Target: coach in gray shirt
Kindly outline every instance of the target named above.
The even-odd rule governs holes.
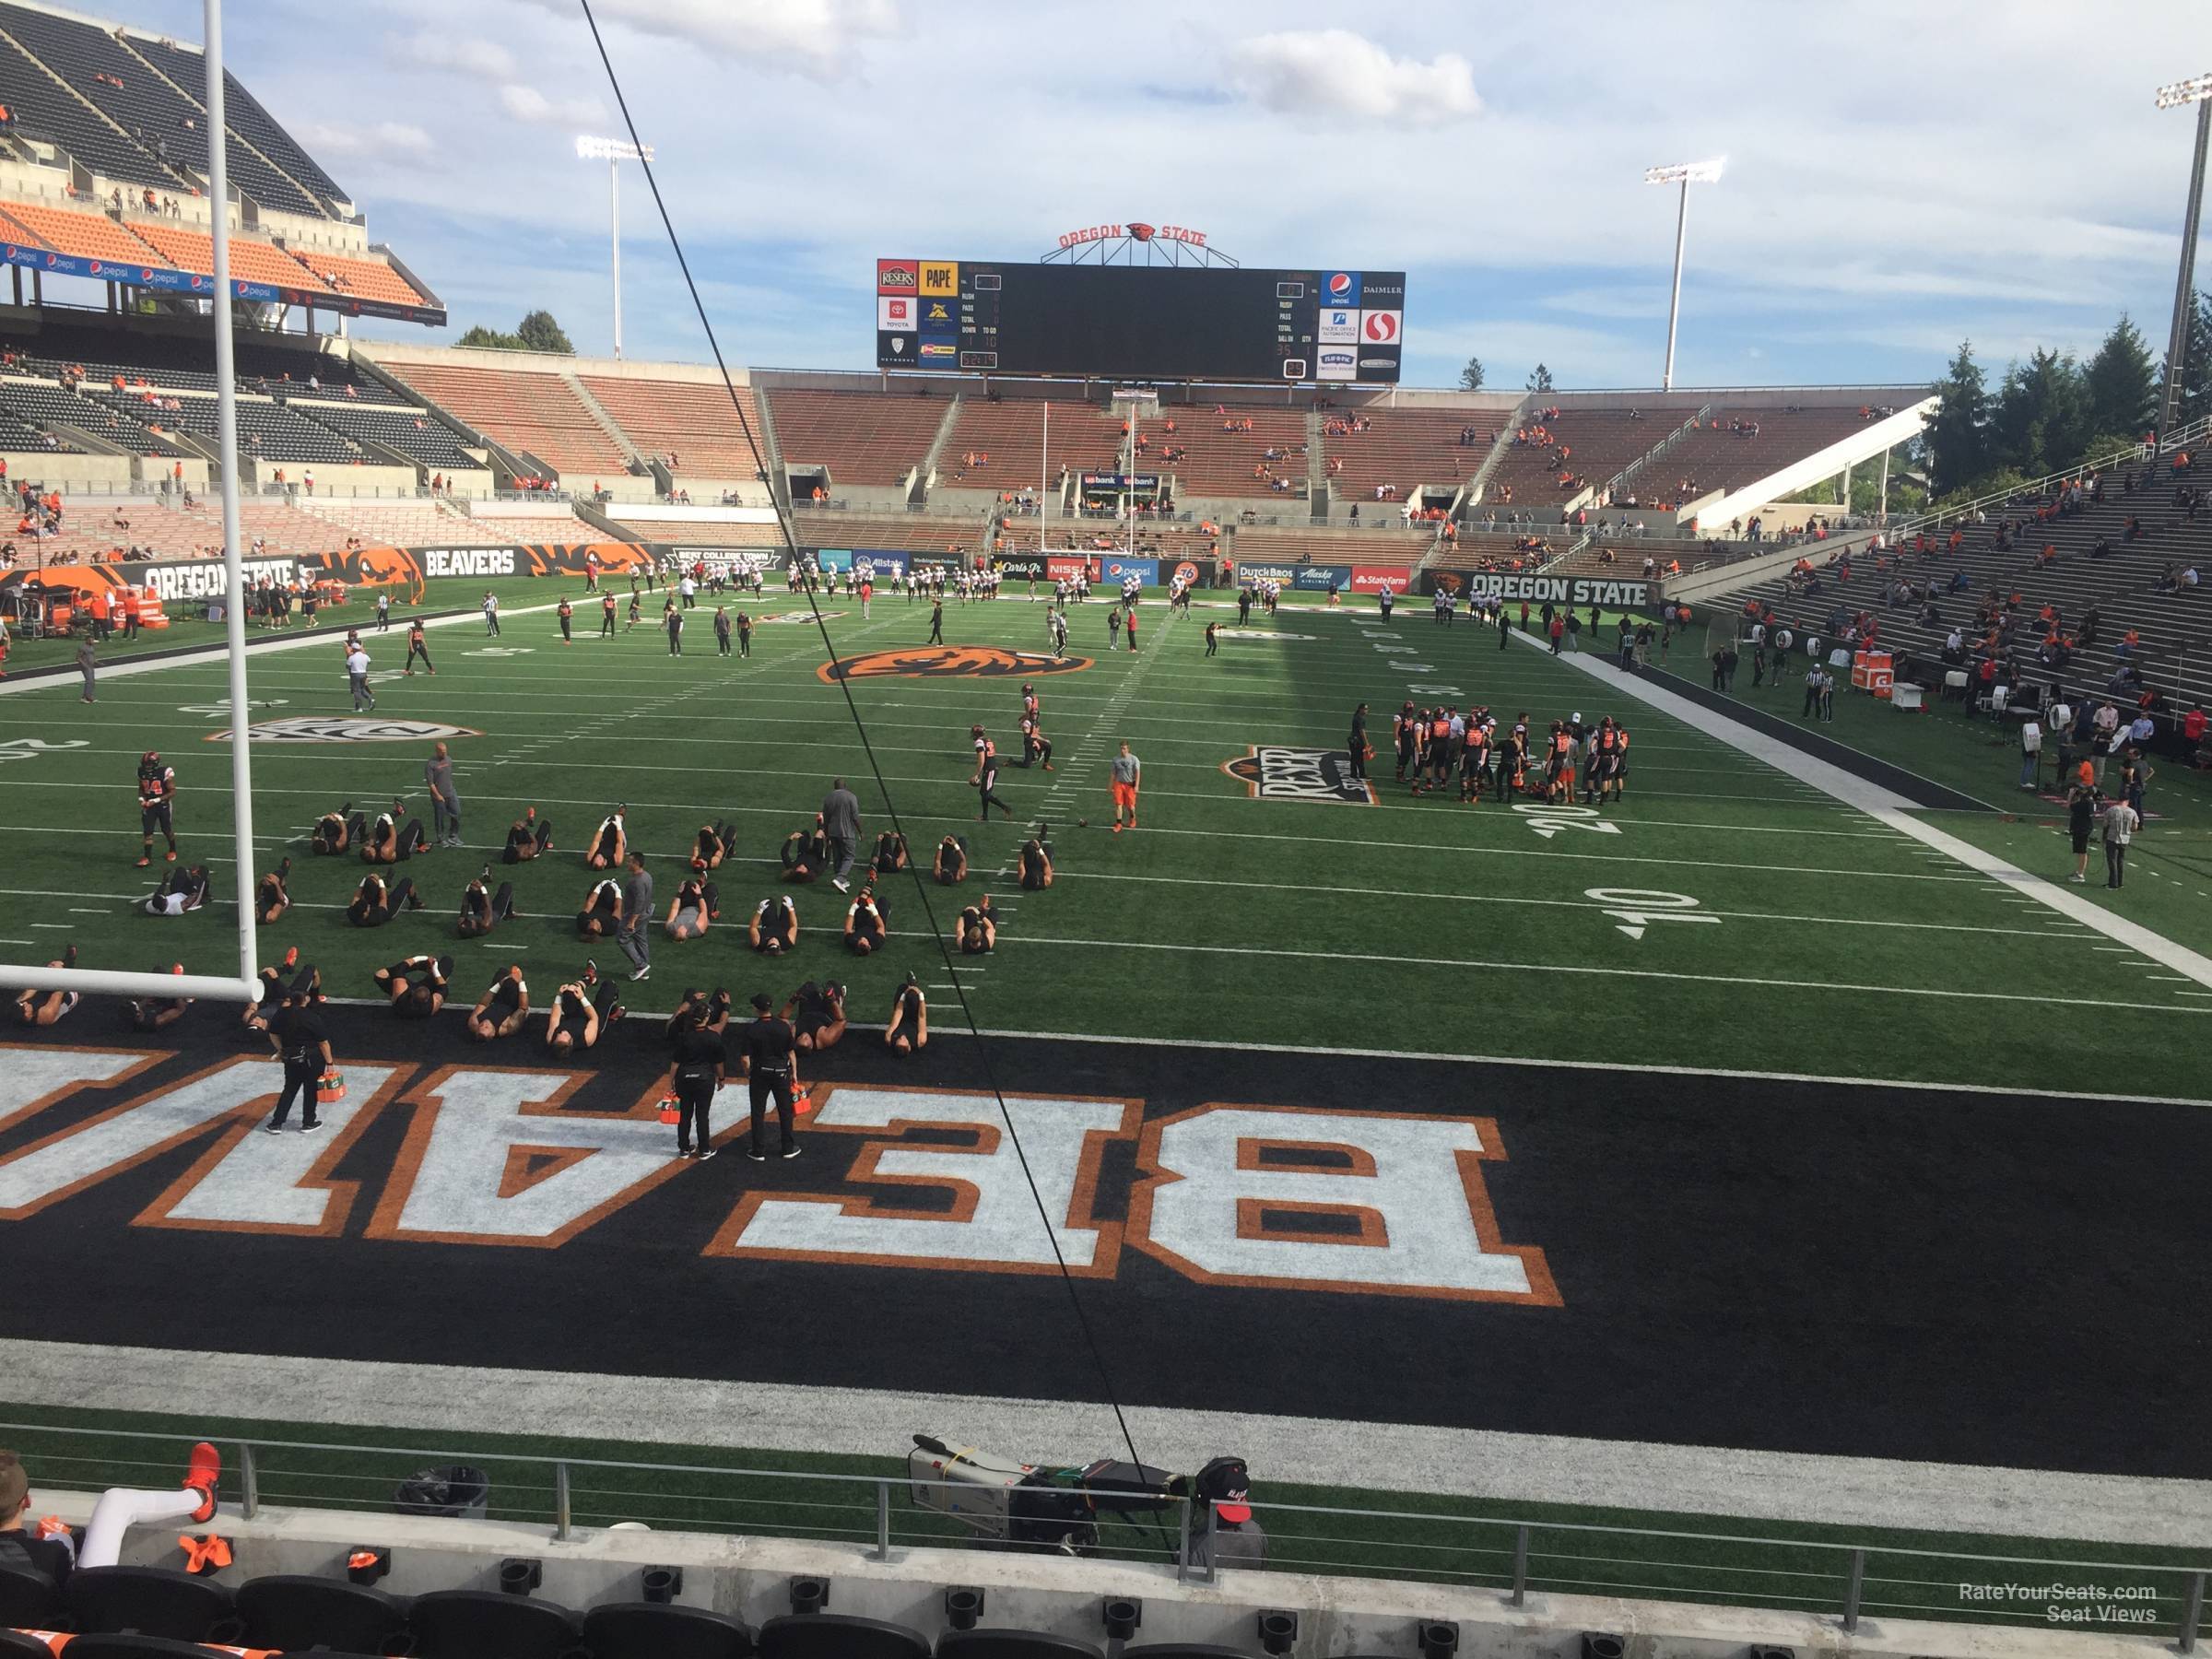
[[[653,916],[653,881],[645,867],[643,853],[633,851],[628,856],[629,874],[623,888],[622,917],[616,942],[634,966],[632,981],[641,981],[650,976],[649,936]]]
[[[834,779],[832,787],[822,802],[820,812],[834,870],[833,884],[841,892],[849,890],[847,877],[853,865],[860,834],[859,803],[854,794],[847,788],[841,777]]]
[[[432,800],[434,819],[441,845],[453,847],[461,846],[462,810],[453,779],[453,765],[447,745],[441,742],[436,745],[433,758],[425,763],[424,781]]]

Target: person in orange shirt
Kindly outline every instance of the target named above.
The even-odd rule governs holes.
[[[124,639],[135,640],[139,636],[143,609],[143,599],[137,587],[126,587],[121,595],[124,623]]]
[[[100,586],[91,592],[87,606],[92,619],[94,640],[103,641],[108,639],[112,631],[112,603],[107,589]]]

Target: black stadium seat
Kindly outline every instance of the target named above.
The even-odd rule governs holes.
[[[1195,1643],[1161,1642],[1131,1646],[1124,1649],[1123,1659],[1253,1659],[1245,1650],[1221,1645]]]
[[[52,1659],[52,1650],[47,1643],[16,1630],[0,1629],[0,1659],[16,1659],[19,1656],[30,1656],[34,1659]]]
[[[74,1637],[65,1651],[82,1659],[221,1659],[224,1650],[190,1641],[135,1634],[103,1633]]]
[[[0,1627],[42,1627],[41,1621],[59,1600],[52,1581],[40,1573],[18,1568],[0,1569]]]
[[[587,1611],[583,1623],[583,1642],[596,1659],[750,1659],[756,1650],[752,1630],[737,1620],[703,1609],[644,1602],[605,1605]]]
[[[415,1599],[408,1620],[416,1637],[418,1659],[554,1659],[579,1643],[581,1629],[575,1614],[555,1605],[509,1594],[476,1591],[431,1592]]]
[[[1068,1638],[1006,1629],[978,1629],[946,1633],[937,1643],[935,1659],[1103,1659],[1102,1650],[1090,1643]]]
[[[208,1579],[169,1569],[112,1566],[77,1570],[67,1582],[64,1599],[76,1630],[89,1632],[133,1632],[190,1641],[208,1639],[215,1628],[234,1617],[231,1591]]]
[[[760,1627],[759,1646],[763,1659],[929,1659],[930,1642],[913,1630],[895,1623],[851,1616],[819,1613],[777,1617]]]
[[[236,1607],[245,1625],[242,1645],[279,1650],[305,1649],[319,1646],[374,1653],[407,1624],[406,1604],[382,1591],[341,1580],[303,1575],[271,1575],[252,1580],[236,1590]]]

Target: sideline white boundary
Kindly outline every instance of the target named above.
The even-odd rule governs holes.
[[[2012,890],[2136,951],[2199,985],[2212,988],[2212,959],[2012,863],[1923,821],[1902,796],[1670,691],[1585,656],[1564,655],[1553,661],[1568,665],[1663,713],[1866,813],[1870,818]]]
[[[1222,1452],[1246,1457],[1263,1485],[1276,1479],[1347,1488],[1419,1489],[1440,1495],[1873,1527],[2056,1537],[2198,1548],[2212,1533],[2212,1482],[1907,1462],[1135,1406],[1124,1408],[1141,1455],[1171,1468],[1192,1469]],[[1,1392],[18,1405],[227,1418],[273,1406],[288,1419],[330,1424],[341,1441],[365,1426],[451,1434],[509,1432],[526,1423],[571,1438],[888,1456],[902,1454],[913,1432],[937,1433],[1026,1460],[1079,1463],[1118,1451],[1112,1417],[1104,1404],[797,1385],[310,1359],[0,1339]]]

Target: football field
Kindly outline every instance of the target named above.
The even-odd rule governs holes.
[[[807,977],[847,982],[855,1020],[880,1019],[908,970],[930,990],[937,1024],[958,1023],[952,982],[929,931],[984,890],[1003,912],[997,952],[958,970],[985,1030],[1321,1048],[2113,1091],[2077,1067],[2084,1022],[2131,1062],[2121,1093],[2199,1094],[2186,1032],[2212,1004],[2206,986],[1781,768],[1624,693],[1613,677],[1423,611],[1292,606],[1239,628],[1230,608],[1144,606],[1140,653],[1109,650],[1105,603],[1074,607],[1067,661],[1046,660],[1045,607],[1020,596],[947,608],[947,650],[926,649],[927,606],[838,596],[822,606],[884,784],[878,789],[804,598],[770,593],[747,657],[717,655],[706,606],[693,612],[680,658],[651,625],[600,640],[580,603],[576,642],[561,643],[544,582],[512,584],[500,639],[469,618],[430,632],[439,674],[401,677],[402,630],[371,636],[377,720],[317,725],[349,712],[335,636],[251,657],[255,719],[278,730],[254,747],[257,862],[293,857],[293,912],[262,934],[264,961],[296,945],[335,996],[371,995],[370,971],[415,951],[453,951],[464,1001],[512,960],[548,989],[584,962],[573,919],[591,884],[577,849],[618,804],[668,900],[702,821],[738,825],[735,852],[718,874],[724,921],[699,942],[657,942],[654,980],[627,999],[641,1013],[665,1009],[688,984],[784,994]],[[224,971],[233,946],[229,900],[174,921],[135,912],[161,869],[136,871],[135,759],[151,747],[177,769],[182,843],[228,892],[228,715],[219,658],[110,677],[88,706],[70,677],[0,699],[0,829],[14,848],[0,907],[0,950],[44,959],[73,940],[85,965]],[[1415,794],[1394,782],[1388,717],[1406,700],[1491,707],[1504,722],[1613,714],[1632,735],[1626,797],[1601,808]],[[883,880],[890,947],[863,961],[841,947],[841,900],[828,886],[797,889],[801,947],[772,965],[747,951],[742,919],[779,885],[777,850],[841,774],[862,797],[865,849],[897,813],[919,864],[945,833],[970,840],[973,875],[957,890]],[[348,927],[342,912],[362,866],[307,854],[314,818],[344,803],[428,815],[420,771],[436,728],[453,728],[467,843],[406,865],[429,904],[379,931]],[[463,884],[487,862],[515,885],[519,915],[487,940],[458,941],[453,922]],[[969,726],[982,724],[1000,744],[1013,821],[977,822]],[[1110,834],[1106,759],[1126,740],[1144,764],[1141,830]],[[1019,893],[1006,875],[1020,838],[1044,823],[1059,872],[1049,892]],[[533,806],[556,828],[554,855],[510,869],[497,863],[508,824]],[[1378,749],[1371,796],[1344,777],[1350,711],[1364,700]],[[1017,724],[1025,680],[1040,695],[1054,770],[1023,770]],[[1219,655],[1205,654],[1206,621],[1223,624]]]

